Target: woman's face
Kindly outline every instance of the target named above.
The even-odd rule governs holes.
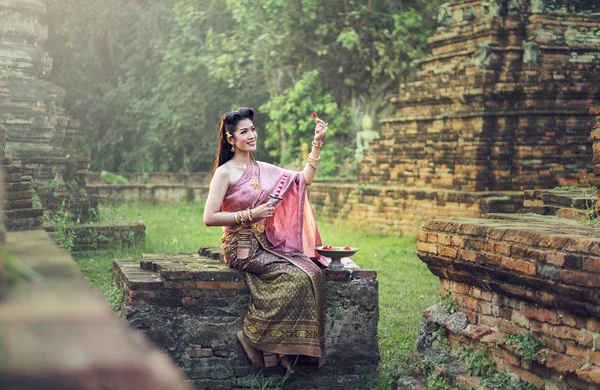
[[[233,139],[236,150],[248,152],[252,152],[256,151],[257,133],[252,121],[249,119],[244,119],[239,121],[237,125],[233,135]]]

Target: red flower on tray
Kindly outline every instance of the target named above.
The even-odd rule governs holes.
[[[342,249],[341,247],[335,247],[327,245],[326,245],[322,247],[322,250],[342,250]],[[352,248],[347,246],[343,248],[343,250],[349,251],[353,249]]]

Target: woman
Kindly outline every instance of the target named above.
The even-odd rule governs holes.
[[[320,238],[306,192],[306,186],[312,183],[319,161],[323,138],[327,130],[327,124],[317,118],[313,146],[306,165],[301,172],[288,171],[269,164],[254,160],[253,155],[257,148],[257,133],[253,123],[254,111],[248,107],[224,114],[219,127],[219,148],[204,214],[204,223],[208,226],[223,226],[222,247],[225,259],[229,266],[245,272],[251,295],[251,302],[238,337],[251,361],[256,367],[273,366],[281,362],[291,373],[289,355],[304,355],[317,358],[320,366],[324,364],[324,280],[319,266],[308,257],[316,257],[314,247],[320,244]]]

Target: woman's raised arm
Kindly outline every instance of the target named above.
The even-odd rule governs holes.
[[[326,123],[321,120],[321,119],[316,118],[317,123],[315,127],[315,135],[314,139],[312,143],[312,147],[311,151],[308,156],[308,160],[302,172],[304,176],[307,185],[312,184],[315,174],[319,164],[320,154],[320,149],[323,145],[322,140],[328,128]]]

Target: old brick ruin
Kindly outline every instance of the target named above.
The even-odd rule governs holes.
[[[417,254],[439,279],[442,292],[457,310],[452,321],[441,305],[428,309],[424,316],[420,347],[424,349],[431,346],[432,332],[441,327],[449,332],[449,345],[453,348],[466,345],[477,350],[488,350],[498,371],[508,373],[539,388],[552,389],[590,389],[600,387],[600,293],[600,230],[594,220],[575,221],[576,218],[561,218],[560,210],[576,210],[572,207],[559,209],[558,215],[520,214],[488,214],[485,219],[441,219],[428,221],[418,233]],[[548,193],[539,194],[537,201],[543,202],[536,209],[558,209],[554,204],[562,202],[577,206],[571,197]],[[593,107],[589,111],[592,115],[592,133],[595,151],[597,147],[597,131],[600,126],[600,109]],[[538,347],[528,351],[523,346],[527,342]],[[573,217],[573,212],[567,212],[565,217]],[[462,379],[463,383],[475,383]]]
[[[61,207],[63,199],[68,198],[67,207],[83,221],[87,220],[90,208],[97,208],[97,200],[93,191],[86,191],[85,174],[89,165],[89,158],[78,156],[71,144],[79,129],[79,121],[67,117],[62,106],[64,91],[46,80],[52,68],[52,60],[44,49],[42,44],[47,40],[48,29],[41,22],[47,8],[40,0],[4,2],[0,7],[3,22],[0,28],[0,123],[6,128],[5,149],[6,156],[11,159],[10,165],[17,167],[28,178],[44,206],[50,209],[55,210]]]
[[[422,222],[433,217],[457,216],[478,217],[488,212],[506,212],[515,211],[522,206],[522,190],[568,185],[587,187],[593,178],[588,108],[600,98],[600,46],[598,2],[593,0],[570,1],[564,0],[474,1],[455,0],[445,3],[440,9],[437,32],[428,40],[433,52],[420,62],[413,81],[401,85],[399,93],[393,99],[397,111],[390,117],[383,119],[380,139],[373,141],[359,168],[358,185],[351,188],[331,184],[311,186],[311,196],[316,212],[331,219],[361,224],[368,220],[371,230],[400,234],[413,234]]]
[[[221,388],[226,389],[251,387],[258,374],[281,379],[284,372],[282,367],[259,370],[252,366],[236,336],[242,325],[250,297],[244,274],[225,265],[219,248],[201,248],[198,254],[145,254],[141,260],[114,260],[113,276],[123,291],[124,299],[121,315],[130,326],[143,332],[156,345],[166,350],[196,388]],[[378,317],[378,284],[375,271],[363,269],[326,272],[326,357],[328,364],[318,369],[315,364],[299,359],[297,367],[304,375],[294,375],[285,380],[286,388],[343,388],[358,383],[363,376],[376,371],[379,360],[377,333]],[[277,384],[271,379],[271,385]]]
[[[600,106],[595,106],[590,109],[590,114],[593,116],[591,137],[593,141],[593,163],[595,164],[593,170],[595,175],[595,179],[591,184],[597,188],[597,194],[598,198],[596,202],[595,212],[600,216]]]

